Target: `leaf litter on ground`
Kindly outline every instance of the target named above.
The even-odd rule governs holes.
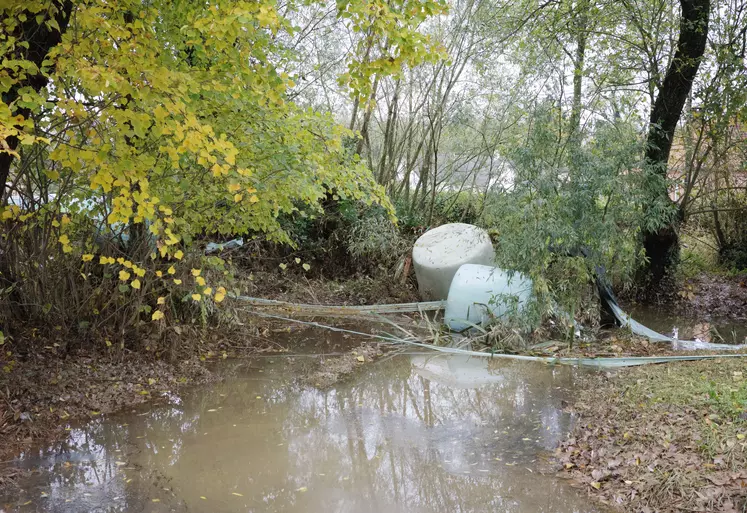
[[[557,451],[556,457],[561,470],[587,489],[597,499],[627,512],[677,512],[686,511],[730,513],[747,509],[747,381],[735,378],[745,366],[744,361],[727,359],[707,362],[687,362],[629,369],[615,373],[588,374],[583,379],[573,408],[579,417],[573,431]]]

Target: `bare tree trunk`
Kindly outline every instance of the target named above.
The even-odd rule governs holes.
[[[363,149],[364,143],[368,145],[368,131],[373,110],[372,102],[370,100],[367,104],[361,129],[361,137],[358,141],[356,148],[356,153],[360,155]],[[374,80],[372,91],[372,99],[375,99],[379,81],[378,74]],[[371,149],[369,144],[369,154]]]
[[[580,132],[581,124],[582,98],[583,72],[587,41],[587,33],[588,17],[585,11],[587,7],[586,1],[580,7],[584,12],[577,14],[577,20],[576,49],[574,61],[573,92],[573,97],[570,124],[570,129],[571,143],[573,148],[579,147],[581,141]]]
[[[668,193],[667,180],[668,161],[672,145],[673,136],[684,105],[699,67],[707,42],[710,0],[680,0],[681,8],[680,32],[674,57],[668,69],[652,109],[645,156],[645,170],[650,176],[649,184],[651,197],[646,208],[646,215],[654,215],[653,210],[663,202],[671,203]],[[649,284],[655,289],[661,286],[664,279],[678,259],[679,253],[679,243],[678,230],[681,219],[678,215],[655,230],[644,230],[643,234],[644,248],[649,259],[648,272]]]
[[[436,197],[436,191],[438,183],[438,144],[436,138],[435,129],[431,129],[431,139],[432,151],[434,159],[433,176],[433,180],[431,190],[431,202],[427,226],[432,226],[435,205]]]
[[[401,80],[397,80],[395,86],[393,97],[389,104],[384,133],[381,155],[378,166],[378,183],[385,184],[390,180],[386,173],[387,167],[387,158],[393,155],[393,142],[397,111],[398,97]]]
[[[73,7],[72,1],[52,1],[52,7],[57,10],[49,10],[60,30],[51,29],[47,23],[49,19],[45,16],[38,21],[36,12],[25,11],[26,21],[19,23],[11,34],[5,34],[6,38],[13,37],[17,40],[15,51],[6,58],[33,62],[38,71],[43,68],[43,62],[50,51],[61,42],[62,36],[67,29]],[[11,263],[13,258],[4,248],[0,253],[0,288],[10,289],[8,297],[14,314],[20,316],[25,314],[25,307],[21,305],[19,291],[11,286],[19,280],[14,274]],[[4,205],[7,200],[6,195],[7,182],[10,177],[10,170],[14,158],[12,154],[17,149],[20,142],[16,136],[6,137],[1,146],[5,151],[0,152],[0,205]],[[12,85],[9,90],[2,95],[2,102],[9,106],[18,99],[23,88],[30,88],[37,92],[41,91],[48,83],[48,77],[39,71],[35,73],[29,72],[26,78]],[[30,109],[23,107],[16,107],[13,112],[27,120],[32,114]]]

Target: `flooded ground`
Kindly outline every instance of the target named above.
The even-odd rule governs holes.
[[[273,357],[223,363],[227,379],[222,383],[172,398],[169,404],[115,416],[71,429],[68,444],[26,455],[20,464],[36,471],[13,496],[0,499],[0,510],[31,512],[395,512],[468,512],[583,513],[597,511],[585,496],[551,474],[542,474],[543,461],[570,428],[571,419],[561,406],[573,391],[575,370],[529,363],[403,353],[363,367],[355,377],[324,391],[298,384],[297,376],[319,362],[310,357]]]
[[[705,342],[736,344],[747,344],[747,322],[727,319],[720,319],[704,320],[705,315],[689,316],[673,313],[671,307],[662,307],[658,308],[645,305],[630,305],[627,310],[631,317],[649,328],[672,337],[676,328],[679,340],[693,340],[697,338]]]

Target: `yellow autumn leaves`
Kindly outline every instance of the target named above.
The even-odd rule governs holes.
[[[300,266],[302,267],[304,271],[308,272],[311,268],[310,264],[306,263],[304,263]],[[287,269],[288,265],[284,263],[280,263],[279,266],[284,272]],[[301,259],[299,258],[295,258],[294,260],[296,264],[301,264]]]
[[[74,84],[74,88],[21,92],[31,116],[18,115],[17,106],[0,104],[0,140],[15,135],[23,145],[38,145],[39,152],[9,152],[20,161],[16,170],[37,169],[33,154],[45,155],[40,186],[55,192],[55,204],[69,212],[26,212],[14,204],[0,209],[0,221],[21,220],[37,215],[50,234],[56,254],[80,254],[82,279],[103,274],[92,271],[98,261],[111,290],[157,307],[155,311],[145,310],[154,321],[165,319],[169,302],[151,302],[170,289],[182,301],[225,301],[226,289],[210,282],[210,276],[188,273],[188,267],[178,268],[194,242],[204,236],[264,232],[277,243],[291,240],[278,221],[280,213],[294,213],[300,205],[315,206],[331,188],[351,199],[380,203],[393,213],[384,189],[359,159],[349,160],[343,141],[353,134],[331,116],[294,104],[287,91],[296,84],[264,56],[276,54],[286,31],[292,31],[292,21],[269,0],[188,2],[175,7],[173,2],[157,0],[137,6],[138,19],[132,24],[121,15],[131,5],[120,2],[78,2],[56,49],[48,55],[42,71],[53,84]],[[397,62],[414,62],[422,52],[414,52],[415,28],[423,20],[398,20],[383,0],[374,0],[378,15],[368,16],[362,3],[342,0],[340,14],[362,28],[372,24],[372,34],[382,42],[394,36],[408,52],[395,56]],[[88,245],[95,237],[140,229],[153,244],[151,258],[100,256]],[[6,59],[0,66],[4,89],[25,89],[19,69],[33,69],[28,61]],[[0,8],[7,16],[7,33],[15,33],[23,9],[47,3],[30,0]],[[187,65],[182,56],[198,42],[197,63]],[[29,53],[12,51],[21,41],[8,37],[0,46],[21,55]],[[37,120],[59,129],[50,132],[33,125]],[[424,0],[407,0],[418,13]],[[362,79],[372,81],[374,73],[369,65]],[[91,303],[91,314],[106,317]],[[53,95],[55,109],[45,107]],[[106,308],[117,308],[121,305],[108,302]],[[427,13],[438,14],[438,4]],[[35,136],[45,132],[50,140]],[[158,256],[176,265],[155,260]],[[310,265],[297,263],[308,272]]]
[[[231,182],[233,183],[228,184],[228,189],[230,193],[235,193],[233,197],[235,203],[238,203],[242,201],[244,197],[244,195],[238,192],[243,188],[241,183]],[[259,197],[255,194],[256,189],[250,186],[246,186],[246,192],[250,195],[248,199],[249,204],[253,204],[259,202]]]
[[[163,311],[161,310],[155,310],[150,318],[154,321],[157,321],[163,319],[165,315]],[[157,305],[165,305],[166,303],[166,298],[162,296],[157,299]]]
[[[210,297],[213,293],[213,288],[207,285],[207,282],[201,274],[201,270],[192,268],[191,273],[197,286],[201,288],[199,292],[196,292],[191,295],[192,300],[196,302],[201,301],[205,297]],[[214,302],[219,303],[225,299],[226,291],[225,287],[221,286],[217,288],[217,289],[213,298]]]
[[[220,288],[219,286],[214,297],[214,302],[219,303],[223,301],[225,297],[226,292],[225,288],[221,286]]]
[[[143,285],[140,279],[146,275],[146,270],[134,263],[121,257],[117,258],[101,255],[98,264],[105,265],[119,265],[123,267],[117,272],[117,279],[124,284],[128,284],[132,289],[141,290]],[[198,289],[188,295],[193,301],[198,302],[204,298],[212,296],[215,303],[219,303],[224,300],[227,292],[225,287],[219,285],[213,297],[213,287],[209,286],[200,269],[192,268],[190,272]],[[170,265],[165,274],[160,269],[154,272],[155,276],[162,279],[166,276],[173,277],[177,272],[175,265]],[[165,313],[161,310],[155,310],[151,316],[152,321],[165,319]],[[88,253],[81,256],[82,262],[91,262],[94,258],[93,254]],[[157,306],[166,306],[166,297],[160,296],[156,300]],[[183,280],[175,277],[171,279],[174,285],[181,285]]]
[[[69,253],[73,250],[72,249],[68,235],[64,234],[57,239],[62,246],[63,253]]]

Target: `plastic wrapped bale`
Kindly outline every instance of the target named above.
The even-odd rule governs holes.
[[[490,360],[487,355],[483,357],[460,355],[438,355],[429,354],[411,356],[411,366],[416,373],[430,381],[434,381],[450,388],[470,389],[485,385],[504,382],[506,378],[504,374],[496,364],[498,360]]]
[[[452,331],[462,331],[473,326],[486,323],[490,317],[500,318],[513,311],[521,312],[532,296],[532,280],[517,272],[510,274],[506,271],[492,266],[467,264],[461,266],[452,280],[447,299],[444,320]]]
[[[412,254],[412,258],[421,297],[425,300],[442,300],[447,298],[452,279],[459,268],[465,264],[470,263],[490,265],[494,263],[494,249],[486,231],[472,225],[460,223],[453,223],[444,225],[430,230],[421,236],[415,243]]]

